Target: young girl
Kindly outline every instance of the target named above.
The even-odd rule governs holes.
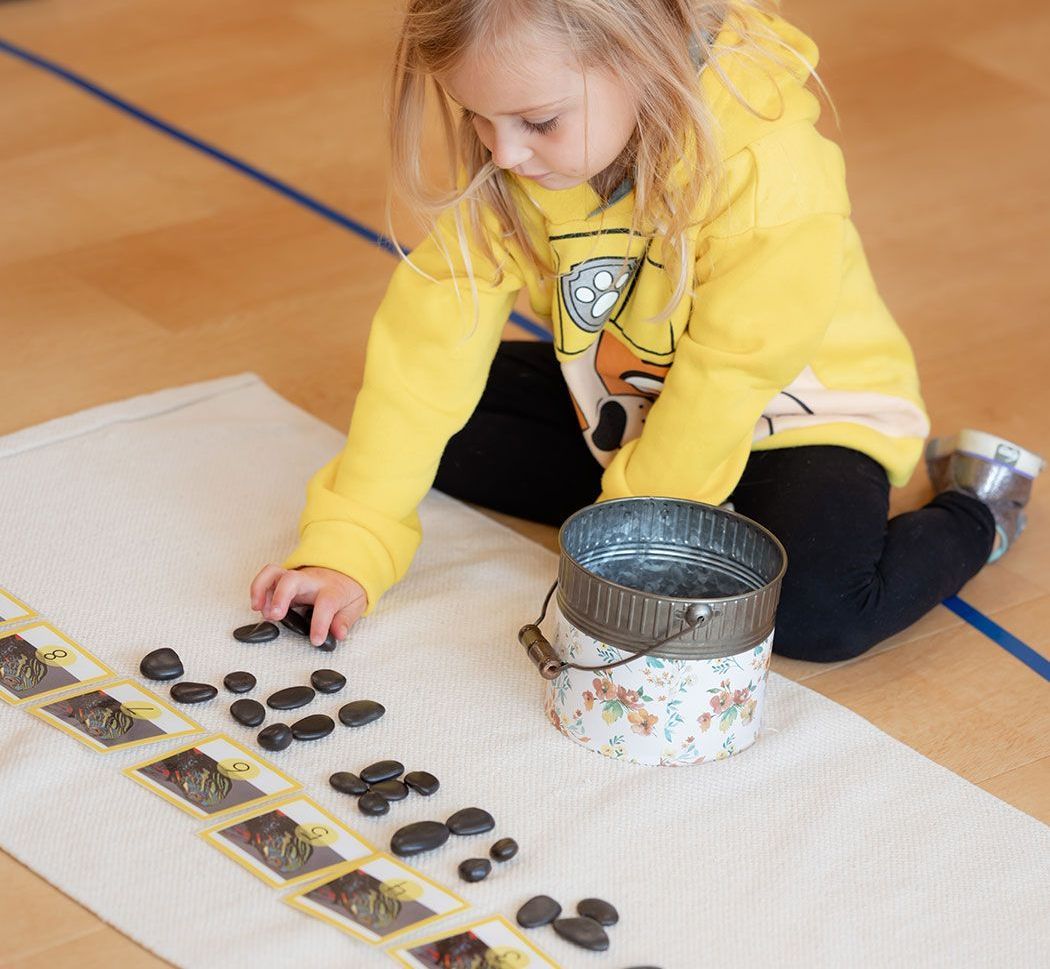
[[[364,376],[344,451],[313,476],[296,548],[282,565],[266,565],[251,584],[252,608],[279,620],[292,604],[313,604],[311,641],[339,638],[406,572],[421,537],[416,508],[432,483],[450,495],[551,525],[592,501],[638,495],[674,496],[715,504],[727,501],[777,535],[789,554],[773,648],[788,656],[825,662],[853,657],[920,618],[1014,542],[1041,458],[998,438],[972,431],[931,443],[926,455],[937,494],[927,506],[887,521],[889,488],[910,479],[929,431],[911,350],[878,294],[850,215],[841,151],[815,131],[819,101],[806,87],[819,57],[813,41],[756,0],[409,0],[395,68],[392,134],[394,186],[419,212],[435,215],[428,238],[399,265],[372,324]],[[418,158],[428,88],[437,101],[458,186],[452,195],[427,194]],[[553,343],[499,341],[520,290],[553,331]]]

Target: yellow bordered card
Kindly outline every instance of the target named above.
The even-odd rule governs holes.
[[[128,679],[65,695],[30,708],[27,712],[49,723],[95,750],[105,752],[147,744],[169,738],[204,732],[201,726],[134,681]]]
[[[124,774],[193,816],[205,819],[244,810],[278,795],[290,794],[301,789],[302,785],[227,736],[217,734],[124,769]]]
[[[11,623],[36,618],[39,613],[4,589],[0,587],[0,626]]]
[[[451,891],[382,851],[363,861],[342,866],[323,878],[297,890],[282,899],[288,904],[336,927],[354,937],[374,945],[381,945],[401,935],[468,908],[470,904]]]
[[[200,833],[202,838],[272,886],[283,887],[316,879],[325,872],[350,862],[357,862],[375,853],[376,848],[306,796],[297,796],[227,820]]]
[[[414,941],[407,946],[384,950],[395,960],[411,969],[443,969],[447,966],[479,966],[488,969],[536,969],[540,967],[555,969],[561,968],[534,946],[509,922],[500,915],[456,928],[453,932]]]
[[[11,632],[0,632],[0,698],[13,705],[68,689],[79,684],[92,682],[115,676],[114,672],[77,643],[46,622],[38,622]]]

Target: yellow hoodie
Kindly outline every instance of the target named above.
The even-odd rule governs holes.
[[[480,311],[475,326],[474,305],[450,213],[410,256],[417,269],[400,263],[372,322],[363,380],[344,450],[316,473],[309,484],[298,544],[284,566],[322,565],[352,576],[367,590],[370,612],[381,595],[405,574],[422,536],[416,508],[432,484],[445,443],[470,419],[518,292],[527,287],[534,313],[551,322],[554,344],[588,444],[604,468],[602,499],[659,494],[719,504],[732,492],[752,450],[818,444],[852,447],[882,463],[894,485],[906,482],[918,461],[928,428],[910,347],[876,291],[851,215],[840,148],[815,131],[820,103],[805,87],[806,67],[755,70],[752,59],[729,51],[718,62],[743,96],[766,120],[746,110],[713,70],[701,69],[700,82],[716,119],[727,184],[723,203],[700,225],[688,244],[695,271],[694,288],[663,323],[646,322],[671,296],[659,240],[628,239],[633,200],[629,182],[605,204],[586,182],[572,189],[552,190],[510,175],[533,244],[548,246],[559,276],[555,284],[536,275],[486,216],[496,262],[470,252]],[[765,20],[815,67],[819,54],[811,39],[775,15]],[[726,28],[715,41],[721,51],[738,39]]]

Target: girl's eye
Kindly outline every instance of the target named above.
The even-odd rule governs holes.
[[[541,134],[547,134],[553,131],[558,126],[558,118],[555,117],[543,122],[535,123],[522,119],[523,126],[528,130],[534,131]]]

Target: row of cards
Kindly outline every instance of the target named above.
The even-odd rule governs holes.
[[[215,734],[124,769],[127,776],[198,819],[227,818],[200,833],[201,838],[273,887],[299,886],[281,900],[371,945],[380,945],[470,907],[463,898],[375,847],[304,794],[300,783],[224,734]],[[0,697],[13,705],[44,699],[27,710],[98,752],[117,750],[204,731],[203,727],[137,683],[127,679],[70,692],[71,687],[114,677],[111,669],[47,622],[36,622],[12,632],[0,631]],[[524,969],[528,966],[558,968],[499,915],[436,936],[386,950],[398,963],[417,969]],[[0,626],[36,618],[38,613],[0,588]]]

